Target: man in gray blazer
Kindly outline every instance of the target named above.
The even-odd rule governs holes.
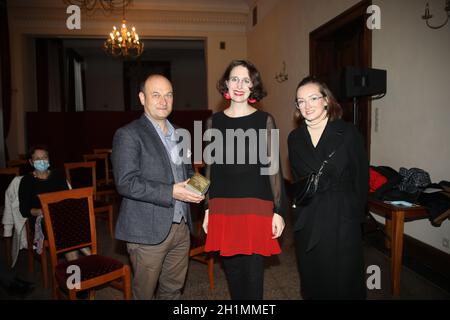
[[[140,118],[117,130],[113,138],[112,161],[114,177],[117,190],[122,198],[116,229],[116,238],[127,242],[127,247],[134,273],[133,280],[133,295],[135,299],[152,299],[154,296],[159,299],[180,299],[187,272],[189,256],[191,221],[189,203],[199,203],[205,197],[199,196],[185,188],[187,181],[193,174],[192,165],[180,163],[179,153],[175,152],[177,137],[174,127],[167,119],[172,110],[173,98],[172,85],[168,79],[160,75],[150,75],[141,85],[139,97],[145,112]],[[158,285],[158,293],[154,292]]]

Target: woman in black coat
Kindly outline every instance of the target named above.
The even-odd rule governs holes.
[[[325,165],[316,194],[309,202],[297,206],[293,211],[296,252],[299,266],[302,296],[306,299],[365,299],[366,291],[361,224],[365,215],[365,207],[369,186],[369,166],[362,138],[354,125],[341,121],[342,109],[326,85],[308,76],[301,81],[297,88],[295,102],[297,110],[296,116],[303,121],[299,127],[291,132],[288,138],[289,156],[292,174],[295,181],[313,171],[317,172],[323,161],[335,152]]]

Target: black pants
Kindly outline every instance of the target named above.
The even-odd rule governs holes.
[[[264,270],[264,257],[260,255],[254,254],[252,255],[237,255],[229,257],[222,257],[223,264],[227,280],[231,298],[233,300],[263,300]]]

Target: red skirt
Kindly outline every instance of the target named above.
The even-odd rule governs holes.
[[[209,209],[208,230],[205,248],[205,251],[219,251],[221,256],[231,256],[239,254],[247,254],[245,255],[258,254],[266,256],[282,253],[277,239],[272,239],[273,202],[254,198],[214,198],[209,200]]]

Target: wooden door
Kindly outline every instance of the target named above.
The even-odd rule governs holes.
[[[317,29],[310,33],[310,74],[327,83],[333,91],[336,86],[336,76],[344,66],[371,67],[371,30],[366,27],[367,14],[366,13],[367,7],[371,5],[371,1],[362,1]],[[343,108],[343,120],[350,122],[354,122],[364,138],[368,154],[370,160],[370,145],[371,119],[370,102],[368,98],[364,97],[357,99],[357,103],[356,114],[354,114],[354,101],[340,96],[337,92],[332,92],[337,95],[338,100]]]

